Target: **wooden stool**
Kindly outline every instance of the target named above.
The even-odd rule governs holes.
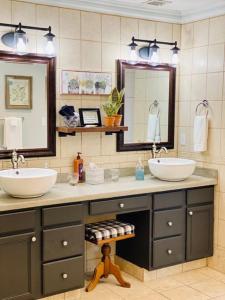
[[[93,243],[97,245],[101,245],[101,251],[103,255],[101,261],[97,266],[94,271],[94,273],[92,279],[86,288],[86,292],[89,292],[95,288],[99,281],[102,277],[107,278],[110,274],[114,275],[117,280],[122,287],[130,288],[130,283],[126,282],[123,278],[120,271],[119,266],[116,265],[111,262],[110,255],[111,251],[111,247],[109,243],[130,238],[135,237],[135,233],[130,233],[132,234],[128,234],[115,237],[97,241],[90,241]]]

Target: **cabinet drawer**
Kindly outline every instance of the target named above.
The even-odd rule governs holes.
[[[55,262],[49,263],[43,265],[43,291],[44,295],[48,295],[62,292],[67,290],[80,288],[84,286],[84,265],[83,258],[81,255],[80,257],[72,258]]]
[[[78,222],[82,222],[83,218],[83,204],[77,204],[73,205],[70,205],[53,207],[45,208],[43,209],[42,222],[43,226],[48,226],[65,224],[70,223]]]
[[[185,209],[181,208],[180,209],[176,209],[163,211],[158,211],[154,212],[153,219],[153,238],[160,238],[175,235],[181,234],[185,232],[185,222],[186,218]]]
[[[118,198],[110,200],[97,201],[93,202],[90,203],[90,214],[93,215],[103,214],[112,213],[122,213],[126,211],[138,210],[147,209],[150,207],[150,203],[151,195],[141,195],[139,196],[134,196],[130,197]]]
[[[185,242],[183,236],[178,236],[180,237],[173,237],[165,239],[158,240],[153,242],[153,267],[156,268],[170,265],[183,262],[185,259]]]
[[[212,203],[214,199],[214,187],[205,187],[207,188],[203,188],[188,190],[187,193],[187,203],[188,205],[192,205],[204,203]]]
[[[0,217],[0,234],[22,231],[27,230],[33,230],[35,227],[35,219],[36,221],[35,214],[35,210],[31,210],[29,211],[17,212],[13,213],[1,214]]]
[[[73,256],[80,255],[84,252],[84,225],[77,225],[75,226],[71,226],[53,229],[45,230],[43,232],[43,260],[46,261],[54,260]]]
[[[174,192],[170,192],[155,194],[153,197],[153,209],[155,210],[171,208],[177,207],[181,207],[185,205],[185,191],[176,191]]]

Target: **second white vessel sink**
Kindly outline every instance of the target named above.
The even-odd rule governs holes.
[[[57,177],[57,172],[51,169],[33,168],[23,168],[19,169],[12,169],[0,171],[0,186],[5,192],[11,196],[18,198],[32,198],[41,196],[48,192],[52,188],[56,181]]]
[[[193,174],[196,166],[196,162],[192,160],[179,158],[155,158],[157,159],[152,159],[148,160],[149,168],[151,173],[156,177],[162,180],[169,181],[180,181],[184,180],[189,177]]]

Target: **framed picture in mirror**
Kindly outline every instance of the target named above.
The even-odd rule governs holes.
[[[10,75],[6,75],[5,78],[5,93],[6,105],[6,109],[32,109],[32,83],[33,79],[32,76],[26,76]]]

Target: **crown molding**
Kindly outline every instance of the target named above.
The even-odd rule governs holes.
[[[132,17],[151,20],[182,24],[199,20],[220,15],[225,14],[225,5],[224,0],[222,0],[207,7],[202,7],[202,6],[197,9],[185,11],[152,8],[146,9],[146,6],[143,6],[135,4],[129,4],[124,1],[114,0],[101,0],[103,1],[95,0],[26,0],[28,2],[39,4],[69,8],[77,9],[86,11],[97,12],[106,14],[110,14],[122,16]],[[24,0],[18,0],[23,2]]]

